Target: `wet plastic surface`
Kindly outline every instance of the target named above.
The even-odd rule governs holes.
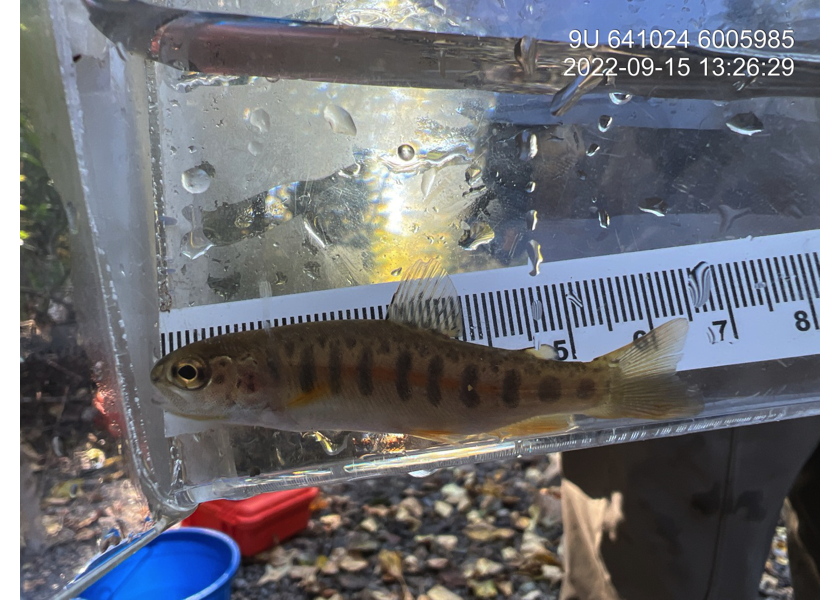
[[[669,423],[579,420],[579,430],[558,436],[444,447],[411,438],[350,432],[288,433],[243,426],[223,426],[172,435],[147,375],[160,353],[159,323],[165,312],[239,301],[395,281],[416,259],[437,257],[455,275],[515,266],[530,272],[539,253],[545,263],[685,246],[695,253],[687,269],[706,261],[704,243],[819,229],[819,98],[796,95],[725,101],[629,97],[604,89],[584,95],[559,117],[551,115],[552,96],[369,86],[186,73],[118,51],[82,20],[69,19],[68,40],[88,36],[99,44],[64,74],[81,181],[76,196],[82,235],[99,278],[87,292],[95,296],[110,375],[102,382],[124,406],[129,450],[152,503],[174,513],[203,501],[404,471],[421,472],[463,462],[513,457],[814,414],[819,412],[819,355],[728,366],[686,372],[710,403],[701,417]],[[819,8],[815,1],[782,6],[757,2],[736,10],[722,3],[692,2],[675,7],[647,2],[573,3],[559,10],[551,2],[407,3],[395,9],[362,2],[342,2],[314,9],[283,8],[271,3],[248,6],[253,14],[363,26],[567,41],[572,30],[629,30],[794,29],[798,51],[818,54]],[[816,336],[819,291],[812,285],[808,317]],[[183,8],[235,11],[239,8],[188,2]]]

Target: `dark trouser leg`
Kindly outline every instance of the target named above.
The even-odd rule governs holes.
[[[788,497],[790,510],[786,512],[786,523],[791,574],[796,600],[817,600],[819,596],[819,448],[818,446],[797,477]]]
[[[564,453],[563,459],[564,475],[592,498],[609,498],[614,491],[622,493],[624,520],[619,524],[616,539],[603,538],[600,551],[617,592],[626,600],[679,599],[755,598],[763,568],[784,499],[801,469],[819,443],[819,417],[814,417]],[[577,593],[579,598],[588,598],[585,591]],[[567,520],[575,515],[563,515]]]

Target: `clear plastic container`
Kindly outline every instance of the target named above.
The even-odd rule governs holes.
[[[546,69],[538,41],[569,41],[579,31],[644,35],[653,31],[790,30],[795,48],[753,51],[763,61],[793,59],[819,73],[819,3],[750,3],[736,10],[724,2],[626,3],[487,2],[339,3],[257,2],[246,7],[255,16],[468,36],[479,49],[483,36],[510,41],[507,71],[521,70],[511,93],[472,89],[439,89],[189,73],[137,55],[104,39],[75,2],[45,2],[53,24],[66,112],[51,106],[57,144],[73,151],[75,164],[52,158],[85,269],[76,269],[76,289],[84,292],[90,346],[101,367],[101,389],[125,435],[125,449],[157,515],[181,516],[198,502],[407,471],[422,475],[435,468],[817,414],[819,409],[819,88],[810,77],[777,93],[751,93],[749,86],[775,85],[770,75],[741,81],[743,96],[700,81],[660,97],[648,78],[648,98],[608,85],[586,88],[559,111],[549,83],[522,94],[531,69]],[[560,342],[551,327],[563,301],[551,302],[560,283],[568,330],[580,340],[570,359],[587,359],[625,344],[635,332],[687,312],[693,315],[691,344],[731,348],[712,362],[698,362],[682,376],[702,390],[707,408],[695,418],[667,422],[579,419],[575,430],[557,435],[445,445],[399,435],[328,431],[302,434],[222,424],[209,428],[170,418],[151,401],[157,396],[148,374],[157,358],[203,328],[288,319],[297,294],[318,292],[316,318],[368,293],[385,304],[400,276],[418,257],[437,257],[476,303],[523,281],[541,302],[521,296],[528,332],[507,336],[504,347]],[[630,286],[617,302],[624,276],[636,273],[640,286],[652,280],[651,305],[619,323],[619,312],[632,310]],[[487,343],[492,328],[477,304],[467,341]],[[179,8],[240,13],[239,2],[175,2]],[[737,341],[707,314],[727,311],[743,327]],[[718,270],[727,260],[739,265],[735,275]],[[435,77],[446,80],[445,51]],[[747,242],[778,236],[753,251]],[[664,87],[679,75],[657,74]],[[377,55],[359,55],[376,66]]]

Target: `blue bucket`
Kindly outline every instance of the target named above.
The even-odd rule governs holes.
[[[240,564],[240,552],[236,543],[228,536],[218,531],[201,528],[183,528],[165,532],[86,589],[78,600],[228,600],[231,595],[232,579]]]

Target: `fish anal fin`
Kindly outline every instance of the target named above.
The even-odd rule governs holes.
[[[561,433],[575,427],[573,416],[569,414],[558,414],[531,418],[511,424],[490,432],[494,436],[502,440],[513,437],[523,437],[535,435],[541,435],[557,433]]]
[[[388,320],[425,329],[439,331],[451,337],[462,337],[463,331],[461,306],[454,285],[446,272],[437,260],[418,260],[406,272],[392,299],[388,312]]]
[[[703,408],[702,398],[675,375],[688,330],[688,322],[684,319],[675,319],[658,327],[646,335],[617,350],[596,359],[593,363],[606,364],[609,380],[609,392],[599,404],[582,412],[587,415],[602,418],[670,419],[697,415]]]

